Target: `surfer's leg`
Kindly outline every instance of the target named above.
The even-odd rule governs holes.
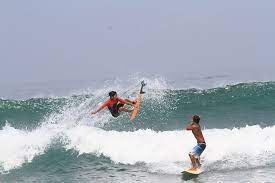
[[[128,100],[130,99],[126,99],[124,100],[133,104],[135,104],[136,101]]]
[[[204,143],[199,143],[197,147],[197,149],[196,147],[194,153],[193,151],[195,158],[197,167],[200,168],[201,166],[200,160],[200,156],[205,149],[206,148],[206,144]]]
[[[133,110],[128,109],[121,107],[120,106],[119,111],[120,113],[122,111],[131,113]]]
[[[203,150],[200,146],[200,144],[196,145],[192,150],[193,151],[189,153],[189,157],[190,157],[192,164],[192,168],[190,169],[195,170],[200,167],[199,157]]]
[[[198,157],[199,158],[195,158],[196,164],[196,165],[199,169],[201,167],[200,158]]]
[[[193,153],[190,152],[189,155],[192,165],[193,166],[189,169],[192,170],[196,170],[197,166],[196,165],[196,160],[193,154]]]

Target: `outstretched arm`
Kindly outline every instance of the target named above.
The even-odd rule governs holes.
[[[102,106],[97,109],[96,111],[90,113],[93,115],[97,113],[103,109],[107,106],[106,101]]]

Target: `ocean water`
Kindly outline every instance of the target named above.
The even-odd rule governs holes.
[[[40,94],[35,96],[27,95],[34,92],[25,89],[26,95],[17,97],[3,97],[0,101],[0,142],[1,146],[0,157],[0,182],[126,182],[158,182],[162,183],[171,182],[275,182],[275,81],[241,82],[226,82],[206,87],[190,87],[176,88],[163,78],[136,78],[126,86],[122,80],[106,81],[101,87],[86,88],[67,94],[59,95],[52,91],[47,95]],[[107,97],[108,90],[117,90],[122,97],[133,99],[138,91],[140,80],[145,80],[147,84],[138,116],[133,122],[129,121],[129,114],[123,114],[118,118],[112,118],[107,110],[102,111],[93,117],[88,114],[100,105]],[[193,114],[201,115],[201,124],[207,144],[207,148],[202,155],[201,159],[204,172],[196,178],[188,179],[179,173],[190,166],[188,153],[196,143],[192,133],[184,129]]]

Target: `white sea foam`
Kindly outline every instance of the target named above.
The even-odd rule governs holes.
[[[188,153],[196,143],[191,132],[185,131],[171,131],[157,132],[150,130],[141,130],[130,132],[105,131],[97,128],[88,128],[81,126],[69,130],[65,133],[71,141],[65,148],[78,150],[80,154],[85,153],[93,153],[98,155],[102,154],[117,163],[132,164],[139,162],[144,162],[150,167],[152,171],[161,171],[172,173],[171,170],[178,170],[184,166],[188,166],[189,162]],[[251,167],[264,166],[275,160],[270,158],[275,154],[275,126],[271,127],[261,128],[258,126],[249,126],[239,129],[214,129],[204,130],[204,134],[207,142],[207,147],[202,156],[203,163],[206,168],[215,169],[218,163],[219,169],[251,168]],[[169,165],[174,168],[168,168],[162,165]]]
[[[183,168],[189,166],[189,162],[188,153],[196,143],[196,142],[190,131],[170,131],[158,132],[150,130],[141,130],[130,132],[106,131],[95,127],[91,127],[83,125],[70,128],[61,128],[56,125],[49,127],[44,126],[29,132],[15,129],[7,125],[0,132],[0,142],[2,146],[0,153],[1,171],[4,172],[22,166],[23,163],[30,163],[34,157],[44,154],[46,149],[52,143],[54,139],[61,136],[68,140],[64,143],[64,148],[76,150],[79,154],[88,153],[95,155],[103,155],[109,158],[116,163],[133,164],[144,162],[150,172],[171,173],[177,173]],[[208,146],[202,156],[203,165],[205,169],[225,169],[248,168],[260,166],[265,166],[275,161],[274,157],[275,151],[275,126],[263,128],[256,126],[249,126],[239,129],[211,129],[203,131]]]
[[[31,162],[34,157],[43,154],[49,144],[50,144],[55,133],[44,128],[44,129],[39,128],[39,129],[30,132],[22,130],[18,130],[14,128],[7,124],[0,132],[0,142],[1,146],[0,157],[1,171],[2,173],[21,166],[24,162]]]

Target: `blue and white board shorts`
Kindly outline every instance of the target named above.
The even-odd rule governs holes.
[[[195,156],[197,158],[199,158],[202,153],[205,149],[206,148],[206,144],[204,143],[198,143],[192,150],[191,154]]]

